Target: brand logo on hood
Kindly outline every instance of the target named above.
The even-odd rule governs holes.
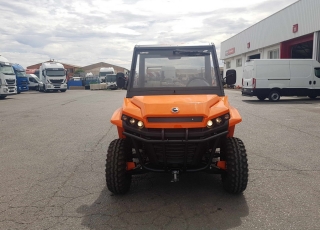
[[[174,107],[170,110],[174,113],[175,113],[179,112],[179,108],[178,107]]]

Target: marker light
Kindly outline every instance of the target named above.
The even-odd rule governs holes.
[[[213,121],[211,120],[210,119],[207,123],[207,127],[210,128],[213,126]]]
[[[136,122],[134,118],[131,118],[129,121],[131,125],[132,123],[132,125]]]
[[[122,115],[122,120],[127,121],[128,117],[126,115]]]
[[[142,129],[144,127],[144,123],[142,121],[138,121],[137,125],[138,127],[138,128]]]
[[[222,123],[222,119],[219,117],[215,119],[215,121],[218,125]]]
[[[229,120],[230,118],[230,114],[225,114],[224,117],[225,120]]]

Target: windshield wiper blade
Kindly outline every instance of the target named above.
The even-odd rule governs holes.
[[[174,50],[173,53],[175,55],[191,56],[203,56],[210,55],[210,51],[209,53],[207,50],[203,51],[198,51],[182,50]]]

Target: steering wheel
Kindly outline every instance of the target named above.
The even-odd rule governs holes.
[[[186,87],[197,87],[206,86],[210,86],[210,85],[205,79],[198,77],[190,79],[186,85]]]

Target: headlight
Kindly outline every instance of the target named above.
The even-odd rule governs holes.
[[[226,114],[225,114],[221,116],[211,119],[213,120],[208,120],[207,123],[207,128],[210,128],[220,126],[224,124],[224,123],[230,119],[230,114],[228,113]]]
[[[139,127],[137,128],[141,128],[140,129],[144,127],[144,123],[142,121],[138,121],[137,126]]]
[[[143,129],[144,127],[144,122],[131,117],[124,114],[122,114],[121,119],[124,122],[128,125],[129,125],[136,128]]]
[[[136,122],[134,118],[131,118],[129,121],[131,125],[132,123],[132,125]]]
[[[207,127],[210,128],[213,126],[213,121],[211,120],[210,119],[207,123]]]
[[[215,119],[215,121],[219,126],[222,122],[222,119],[223,118],[219,117]]]

